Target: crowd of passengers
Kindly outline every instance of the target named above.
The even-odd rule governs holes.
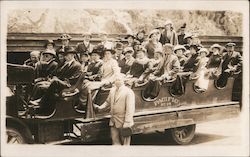
[[[242,64],[242,58],[240,53],[235,51],[236,43],[228,43],[225,45],[214,44],[208,49],[202,45],[197,35],[187,32],[184,24],[180,29],[180,33],[177,34],[171,21],[166,20],[164,27],[158,27],[147,33],[143,30],[139,30],[135,35],[130,34],[120,41],[111,41],[105,33],[100,34],[101,42],[96,45],[91,44],[92,34],[82,34],[83,41],[74,46],[70,46],[70,42],[72,38],[69,34],[63,34],[57,39],[61,41],[61,46],[57,48],[53,40],[48,40],[44,50],[30,52],[30,58],[23,64],[35,67],[36,77],[35,84],[30,101],[31,104],[40,106],[42,112],[47,109],[46,105],[52,99],[55,93],[59,93],[64,89],[69,88],[76,85],[81,86],[80,90],[80,102],[84,103],[86,94],[81,89],[87,89],[91,91],[103,87],[111,87],[117,75],[123,75],[125,80],[126,85],[132,87],[147,83],[148,85],[145,94],[148,99],[155,97],[162,82],[170,82],[177,81],[178,86],[182,86],[180,79],[187,75],[189,79],[194,79],[196,90],[202,92],[208,89],[208,82],[211,77],[217,79],[218,86],[222,88],[226,85],[227,78],[235,74],[240,73]],[[83,78],[79,84],[79,77]],[[180,88],[176,86],[176,91]]]

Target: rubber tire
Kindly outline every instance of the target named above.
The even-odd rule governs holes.
[[[189,144],[192,140],[195,134],[195,130],[196,126],[195,124],[191,125],[185,126],[174,128],[168,129],[167,128],[166,133],[170,138],[171,143],[175,144],[176,145],[185,145]],[[188,136],[183,139],[180,139],[176,134],[177,131],[180,130],[184,130],[184,128],[187,132],[187,134]]]
[[[25,133],[21,133],[23,132],[18,129],[10,127],[7,127],[6,130],[6,134],[7,136],[11,135],[12,136],[17,136],[17,139],[18,143],[16,144],[26,144],[30,143],[27,141],[29,141],[27,137],[26,139],[25,135],[24,137]],[[10,144],[12,143],[8,143],[8,142],[7,140],[7,144]]]

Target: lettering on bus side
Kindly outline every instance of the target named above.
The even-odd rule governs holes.
[[[176,107],[180,106],[180,100],[176,98],[172,97],[163,97],[159,99],[155,101],[154,100],[154,104],[157,108],[157,106],[170,106],[168,107],[172,106],[175,106]]]

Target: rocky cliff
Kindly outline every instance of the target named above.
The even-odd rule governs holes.
[[[240,13],[229,11],[191,11],[169,10],[116,10],[108,9],[106,10],[82,9],[20,9],[18,10],[11,10],[8,14],[8,32],[33,33],[86,33],[84,32],[98,33],[103,32],[115,34],[128,33],[134,33],[143,27],[148,32],[155,27],[163,25],[165,20],[169,19],[173,21],[175,29],[177,30],[186,22],[188,31],[196,32],[201,35],[223,35],[242,36],[242,14]]]

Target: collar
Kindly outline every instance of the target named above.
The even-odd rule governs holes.
[[[69,61],[65,61],[65,64],[71,65],[75,60],[74,57],[73,59]]]

